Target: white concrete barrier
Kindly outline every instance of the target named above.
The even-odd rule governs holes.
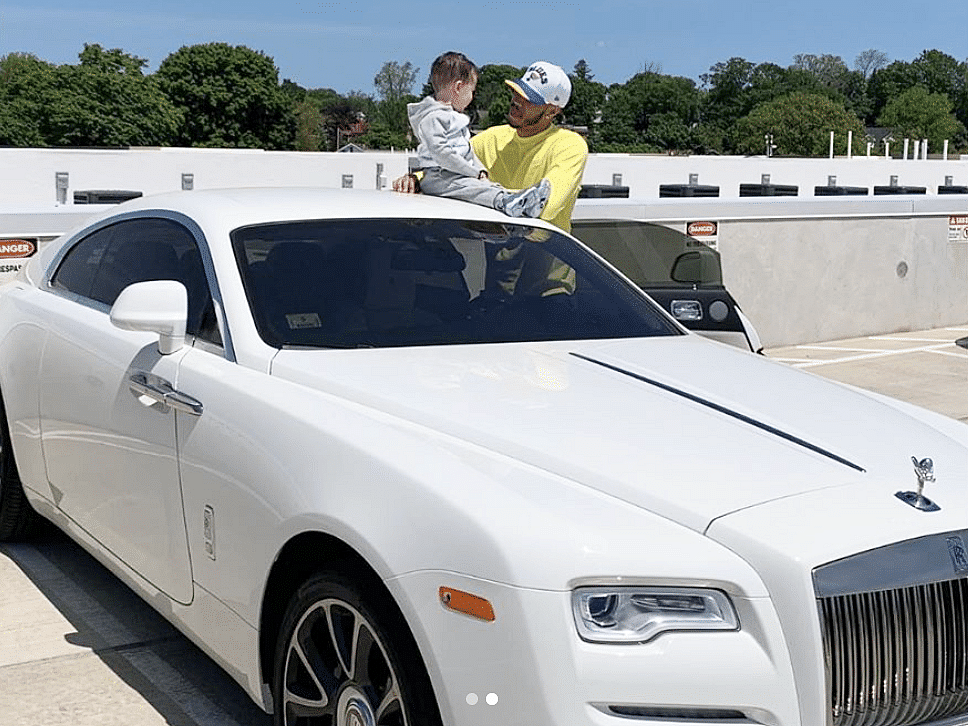
[[[318,186],[336,188],[349,184],[358,189],[386,188],[393,178],[406,173],[411,152],[318,153],[228,149],[153,148],[117,149],[32,149],[0,148],[0,207],[58,203],[57,174],[66,174],[63,204],[72,205],[74,192],[85,190],[132,190],[148,194],[181,189],[187,183],[196,189],[236,186]],[[923,186],[929,196],[937,193],[938,186],[968,186],[968,156],[956,159],[896,160],[873,157],[813,159],[719,156],[679,156],[616,154],[591,154],[582,180],[588,184],[629,186],[632,197],[659,199],[659,185],[696,183],[719,187],[719,198],[738,198],[740,185],[761,183],[765,174],[771,184],[798,186],[798,197],[814,197],[814,186],[827,186],[833,177],[836,185],[866,187],[872,195],[874,186]]]
[[[641,198],[659,198],[659,185],[692,183],[719,188],[719,199],[739,198],[741,185],[763,183],[766,176],[771,185],[797,185],[799,198],[815,196],[815,187],[828,185],[866,187],[869,195],[874,195],[874,186],[924,187],[927,196],[936,194],[939,186],[968,186],[968,156],[948,159],[903,160],[878,157],[796,158],[720,156],[666,156],[615,154],[595,154],[590,157],[584,176],[585,184],[621,185],[630,187],[631,196]]]

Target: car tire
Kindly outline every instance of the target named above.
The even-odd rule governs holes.
[[[37,517],[27,500],[19,475],[13,452],[4,408],[0,402],[0,541],[16,541],[26,538],[36,525]]]
[[[440,715],[427,672],[409,628],[382,585],[357,580],[339,572],[320,572],[303,584],[290,601],[276,646],[273,690],[275,726],[323,724],[335,726],[441,726]]]

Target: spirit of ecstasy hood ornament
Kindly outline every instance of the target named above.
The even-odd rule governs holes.
[[[922,494],[925,483],[935,481],[933,466],[933,462],[929,457],[919,460],[915,457],[911,457],[918,480],[918,491],[897,492],[896,496],[911,506],[924,512],[937,511],[941,508]]]

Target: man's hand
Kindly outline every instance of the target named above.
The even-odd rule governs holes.
[[[410,194],[415,194],[420,192],[419,181],[414,174],[408,174],[401,177],[394,179],[392,183],[393,191]]]

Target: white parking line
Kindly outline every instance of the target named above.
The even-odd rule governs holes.
[[[881,351],[852,356],[847,356],[825,360],[814,360],[801,364],[794,364],[795,367],[802,368],[808,368],[834,364],[881,358],[920,352],[931,352],[951,346],[952,342],[948,341],[929,346],[924,346],[894,350]]]
[[[937,354],[949,356],[963,359],[968,360],[968,351],[964,352],[953,352],[945,350],[932,350],[929,352]]]
[[[867,339],[870,340],[882,340],[889,341],[912,342],[943,343],[952,343],[955,342],[949,339],[929,338],[915,338],[903,337],[881,336],[873,336]]]
[[[842,347],[820,344],[814,345],[799,345],[795,347],[799,350],[825,350],[834,351],[857,352],[879,352],[884,350],[881,348],[868,348],[846,347]]]

